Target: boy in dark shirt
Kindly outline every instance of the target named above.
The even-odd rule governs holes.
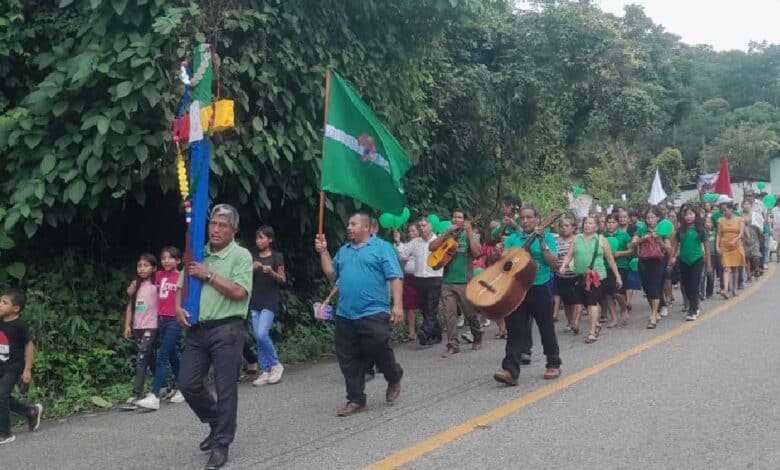
[[[29,384],[32,379],[32,367],[35,349],[26,324],[19,316],[26,303],[26,296],[22,291],[15,289],[8,289],[0,297],[0,445],[13,442],[16,438],[11,432],[11,425],[10,412],[12,411],[27,418],[30,431],[36,431],[40,425],[43,408],[41,404],[29,406],[22,403],[11,394],[20,377],[23,384]]]

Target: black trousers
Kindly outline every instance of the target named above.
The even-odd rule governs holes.
[[[232,443],[235,435],[237,419],[238,378],[246,332],[242,317],[212,328],[196,325],[187,331],[179,378],[180,389],[190,407],[201,421],[209,424],[213,440],[220,446],[227,447]],[[209,370],[213,365],[216,401],[204,383]]]
[[[681,283],[684,289],[689,305],[689,312],[695,313],[699,306],[699,289],[702,277],[704,265],[704,260],[702,257],[692,265],[688,265],[682,262],[679,263],[681,279]]]
[[[338,316],[335,317],[335,338],[336,352],[340,368],[345,380],[347,395],[347,401],[362,405],[366,404],[365,385],[365,373],[370,362],[375,362],[378,368],[384,375],[388,383],[393,384],[400,381],[403,373],[401,366],[397,363],[390,343],[389,314],[376,314],[353,320]]]
[[[553,321],[553,301],[550,283],[548,283],[543,285],[531,287],[520,307],[505,319],[508,336],[505,351],[505,357],[502,363],[502,368],[508,371],[516,378],[520,371],[520,354],[530,351],[529,339],[531,335],[531,319],[535,320],[540,334],[544,352],[547,360],[546,368],[558,368],[561,364],[559,349]]]
[[[423,318],[422,330],[424,339],[441,338],[442,334],[442,329],[438,319],[438,309],[441,295],[442,281],[442,277],[431,277],[427,278],[415,278],[416,288]]]
[[[664,306],[663,297],[663,285],[665,278],[666,263],[661,259],[640,259],[639,264],[639,272],[643,288],[648,300],[661,300],[661,306]]]
[[[11,412],[15,413],[21,416],[27,417],[29,412],[29,406],[19,400],[12,395],[13,391],[19,380],[21,374],[14,371],[7,371],[0,374],[0,434],[11,434]]]

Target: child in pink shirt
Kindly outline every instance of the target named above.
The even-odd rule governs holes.
[[[133,406],[136,401],[144,396],[143,391],[146,378],[146,370],[153,360],[153,351],[158,325],[158,313],[159,303],[157,287],[154,283],[154,279],[158,264],[156,257],[148,253],[142,253],[139,258],[136,267],[137,278],[135,283],[136,288],[127,307],[125,316],[124,339],[134,338],[138,351],[136,359],[135,376],[133,384],[133,395],[127,400],[126,405]]]
[[[160,255],[160,263],[162,268],[156,272],[155,281],[159,296],[158,321],[157,335],[159,339],[159,346],[157,353],[156,369],[151,392],[144,398],[134,403],[140,407],[158,411],[161,400],[169,399],[172,403],[180,403],[184,401],[184,397],[178,390],[176,386],[169,388],[167,393],[163,394],[162,389],[167,377],[169,370],[173,373],[174,378],[178,377],[180,366],[178,347],[178,342],[182,330],[176,319],[176,298],[178,281],[181,274],[179,270],[182,259],[181,251],[177,248],[169,246],[162,249]]]

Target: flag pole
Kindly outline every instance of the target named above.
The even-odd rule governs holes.
[[[324,221],[325,199],[325,194],[321,188],[320,192],[318,212],[318,237],[322,236],[324,231]],[[324,102],[324,118],[323,122],[324,130],[327,125],[329,106],[330,84],[330,70],[326,69],[325,91]],[[324,160],[324,155],[326,142],[326,138],[323,134],[322,153],[322,157]]]

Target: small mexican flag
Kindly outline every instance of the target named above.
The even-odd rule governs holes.
[[[346,195],[359,200],[378,211],[401,214],[405,203],[401,180],[411,165],[406,152],[349,84],[335,72],[329,70],[330,78],[329,95],[326,99],[328,104],[321,181],[321,190]]]

